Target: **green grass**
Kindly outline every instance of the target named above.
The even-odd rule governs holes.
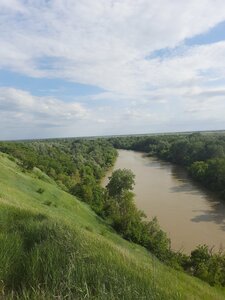
[[[165,266],[143,248],[124,240],[110,228],[86,205],[67,193],[58,188],[54,182],[40,171],[36,169],[31,173],[25,173],[11,160],[5,155],[0,153],[0,299],[127,299],[225,299],[224,289],[214,288],[199,280]]]

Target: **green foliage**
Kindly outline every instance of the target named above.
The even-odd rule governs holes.
[[[203,161],[197,161],[193,163],[192,164],[189,168],[189,171],[193,178],[194,178],[200,182],[204,182],[205,180],[206,175],[208,170],[208,163],[207,163]]]
[[[171,255],[170,242],[165,233],[161,230],[156,218],[149,222],[144,221],[145,216],[143,212],[137,209],[134,200],[134,195],[131,191],[133,190],[134,180],[135,177],[131,170],[123,169],[124,170],[118,169],[112,173],[109,183],[106,187],[107,191],[107,196],[105,200],[104,215],[109,218],[110,218],[112,226],[125,238],[129,240],[144,246],[153,253],[160,259],[163,261],[168,261]]]
[[[156,217],[146,224],[147,229],[149,238],[147,242],[147,248],[153,253],[157,254],[157,257],[163,261],[165,261],[169,260],[170,255],[168,254],[171,254],[170,245],[170,241],[167,236],[165,232],[161,230],[160,226]]]
[[[124,191],[131,190],[133,189],[133,186],[135,183],[134,179],[135,177],[131,170],[129,170],[125,169],[121,170],[120,169],[113,172],[109,182],[106,188],[110,197],[114,197],[118,196],[118,197],[122,195]]]
[[[198,246],[193,252],[192,250],[190,258],[191,272],[192,274],[213,285],[220,285],[224,286],[225,284],[225,254],[221,253],[216,254],[209,250],[208,246],[204,245],[202,246]]]
[[[116,148],[129,149],[148,152],[150,155],[154,155],[162,159],[184,166],[190,173],[192,177],[208,188],[216,192],[225,199],[225,134],[206,134],[195,133],[191,134],[161,135],[152,137],[144,136],[121,137],[108,139]]]
[[[78,196],[81,200],[87,202],[97,213],[101,213],[104,203],[104,192],[98,184],[105,173],[113,164],[116,158],[117,153],[110,143],[102,139],[89,140],[77,139],[62,139],[60,140],[55,140],[20,142],[15,143],[11,142],[0,142],[0,151],[4,152],[13,156],[19,160],[19,164],[26,170],[31,171],[34,167],[38,167],[43,172],[56,181],[60,187],[67,191],[69,191],[74,195]],[[42,194],[45,191],[37,190],[38,193]]]

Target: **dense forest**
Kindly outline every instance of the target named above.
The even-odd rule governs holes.
[[[103,190],[99,184],[106,171],[112,166],[117,156],[116,150],[112,147],[110,143],[105,140],[91,140],[69,139],[62,139],[58,140],[33,141],[23,142],[0,142],[0,152],[9,154],[12,160],[16,158],[23,169],[28,171],[36,167],[38,168],[56,181],[59,186],[65,190],[82,198],[95,210],[98,211],[101,206],[100,200],[101,202]]]
[[[117,155],[116,148],[132,149],[146,152],[150,155],[156,155],[161,158],[183,165],[188,169],[190,173],[204,184],[208,184],[212,189],[224,196],[225,166],[225,136],[205,136],[198,134],[179,136],[129,137],[105,139],[67,139],[19,142],[0,142],[0,151],[8,154],[10,159],[16,162],[25,173],[37,168],[44,172],[50,177],[63,189],[90,205],[93,210],[109,225],[124,238],[144,247],[166,264],[176,269],[185,271],[206,281],[212,285],[225,286],[225,253],[214,253],[205,245],[200,246],[193,250],[190,256],[171,250],[170,241],[165,233],[161,229],[156,217],[148,221],[142,211],[138,210],[135,204],[135,196],[132,191],[135,183],[135,175],[128,169],[114,171],[106,188],[101,187],[101,180],[107,171],[115,162]],[[41,188],[37,193],[45,193]]]

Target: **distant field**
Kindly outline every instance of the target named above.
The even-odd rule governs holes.
[[[93,136],[88,136],[72,137],[52,138],[37,139],[31,140],[33,139],[19,140],[11,140],[14,141],[46,141],[61,140],[80,139],[89,139],[108,138],[117,137],[138,136],[148,136],[167,135],[179,135],[196,133],[207,134],[218,134],[222,135],[225,134],[225,130],[206,130],[202,131],[193,131],[173,132],[159,132],[153,133],[155,132],[149,133],[143,133],[123,134],[113,135]]]

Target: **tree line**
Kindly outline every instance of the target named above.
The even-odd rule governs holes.
[[[204,186],[218,194],[221,198],[225,199],[225,134],[209,134],[193,133],[191,134],[161,135],[155,136],[136,136],[112,138],[109,140],[115,148],[128,149],[139,151],[143,151],[151,155],[157,156],[158,158],[183,166],[193,178]]]

